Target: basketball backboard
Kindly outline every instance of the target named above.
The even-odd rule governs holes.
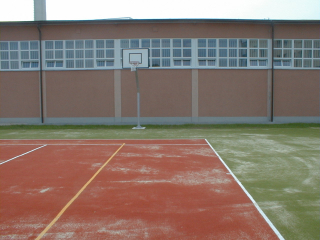
[[[122,64],[123,68],[131,68],[132,64],[131,66],[130,62],[139,62],[138,68],[149,68],[149,49],[146,49],[143,48],[139,49],[123,49],[122,52]]]

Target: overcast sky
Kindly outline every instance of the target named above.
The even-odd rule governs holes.
[[[225,0],[195,0],[191,1],[181,0],[163,0],[159,1],[147,0],[47,0],[47,20],[76,20],[99,19],[129,17],[136,19],[152,19],[175,18],[203,18],[246,19],[314,19],[320,20],[320,0]],[[0,0],[0,21],[33,21],[33,0]]]

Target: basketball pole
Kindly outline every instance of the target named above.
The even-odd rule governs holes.
[[[140,124],[140,89],[138,75],[138,68],[136,68],[135,71],[136,84],[137,88],[137,127],[132,128],[135,129],[145,129],[145,127],[141,127]]]

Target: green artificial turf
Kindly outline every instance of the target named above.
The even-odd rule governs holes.
[[[24,125],[0,126],[0,139],[6,139],[194,139],[207,139],[252,196],[285,239],[296,240],[309,240],[320,239],[320,221],[319,217],[320,209],[320,124],[279,124],[257,125],[190,125],[173,126],[163,125],[147,125],[145,130],[132,130],[132,126],[100,126],[94,125],[90,126],[84,125],[67,126],[41,125],[30,126]]]

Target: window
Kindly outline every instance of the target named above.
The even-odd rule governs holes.
[[[191,46],[191,39],[173,39],[173,66],[178,67],[186,67],[191,66],[191,59],[192,55]]]
[[[17,70],[21,69],[25,70],[30,69],[30,70],[39,68],[39,41],[12,41],[8,42],[0,42],[0,70]]]
[[[275,40],[274,44],[275,48],[274,53],[274,67],[297,68],[318,68],[318,62],[317,58],[319,58],[320,51],[316,49],[320,48],[320,40],[309,40],[307,39],[303,40],[297,39],[293,40],[287,39],[281,40]]]

